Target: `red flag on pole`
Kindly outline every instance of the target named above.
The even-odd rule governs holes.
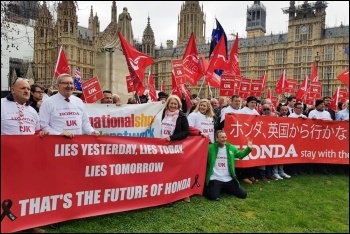
[[[271,100],[272,98],[272,94],[270,88],[268,88],[266,98]]]
[[[205,79],[207,83],[208,84],[212,87],[216,88],[220,88],[220,84],[221,80],[219,76],[216,73],[212,72],[211,74],[207,74],[205,75]],[[201,58],[203,67],[203,71],[207,71],[208,69],[209,64],[207,60],[205,58],[203,54],[201,54]]]
[[[318,78],[317,65],[316,63],[318,62],[314,61],[312,68],[310,77],[310,81],[311,83],[314,82],[318,82]]]
[[[149,70],[148,82],[149,96],[150,96],[152,101],[155,102],[153,101],[157,101],[157,95],[155,87],[155,82],[152,75],[150,71]]]
[[[335,93],[333,94],[329,108],[333,110],[337,110],[338,103],[339,101],[340,87],[339,85]]]
[[[226,69],[227,65],[226,56],[226,48],[224,39],[224,35],[222,35],[218,43],[215,47],[213,51],[209,60],[209,65],[207,71],[204,72],[207,74],[213,73],[215,69]]]
[[[145,89],[143,82],[144,78],[144,74],[146,67],[152,64],[154,64],[154,60],[149,56],[138,51],[128,42],[126,40],[120,32],[118,32],[119,40],[120,38],[122,48],[125,56],[129,71],[131,78],[133,82],[134,88],[138,95],[142,95],[144,93]]]
[[[187,81],[192,85],[196,85],[197,83],[201,78],[203,74],[202,68],[200,62],[196,45],[195,38],[193,32],[192,32],[185,52],[183,56],[182,61],[184,71],[186,78]]]
[[[233,45],[230,53],[228,62],[227,63],[227,67],[225,72],[235,75],[239,76],[241,75],[239,63],[238,50],[238,32],[236,35],[236,38]]]
[[[284,69],[281,74],[276,84],[275,90],[276,94],[281,94],[283,93],[286,86],[288,85],[286,80],[285,73],[285,69]]]
[[[338,79],[348,87],[349,87],[349,69],[346,69],[344,72],[337,76]]]
[[[63,46],[61,46],[60,49],[58,56],[58,57],[55,69],[54,76],[57,80],[57,77],[61,74],[71,74],[71,71],[68,62],[67,58],[64,51]]]
[[[299,87],[299,88],[296,94],[296,99],[299,100],[303,100],[307,92],[308,86],[308,78],[306,74],[305,77],[303,81]]]

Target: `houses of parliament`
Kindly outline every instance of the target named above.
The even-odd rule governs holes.
[[[145,28],[141,41],[134,41],[132,26],[132,11],[124,7],[121,13],[117,15],[117,6],[115,1],[111,1],[111,19],[109,25],[101,32],[99,19],[92,6],[87,28],[78,25],[77,7],[74,1],[61,1],[57,6],[57,17],[55,21],[45,1],[38,6],[34,31],[34,55],[33,68],[35,82],[47,87],[51,86],[59,49],[63,45],[73,75],[76,68],[79,67],[83,80],[98,76],[103,90],[107,89],[121,96],[124,102],[131,95],[127,90],[125,77],[129,74],[118,36],[116,32],[121,32],[124,36],[140,52],[150,55],[155,62],[150,68],[156,83],[156,89],[160,88],[161,81],[164,81],[166,92],[171,93],[171,81],[172,59],[182,58],[185,51],[191,32],[195,35],[198,52],[208,57],[210,45],[205,39],[205,27],[206,23],[204,7],[200,5],[200,1],[183,1],[178,17],[176,48],[172,40],[167,40],[166,45],[156,48],[155,43],[156,32],[151,27],[151,15],[145,21]],[[288,32],[283,34],[266,34],[266,14],[268,10],[260,1],[255,1],[247,8],[246,17],[247,38],[239,38],[239,62],[242,76],[255,79],[259,79],[266,70],[266,88],[274,89],[276,80],[280,77],[282,70],[286,70],[287,78],[297,79],[298,86],[306,75],[310,75],[312,65],[316,60],[319,80],[323,85],[322,89],[323,95],[331,96],[336,88],[341,84],[336,77],[349,67],[348,57],[344,51],[349,42],[349,26],[326,27],[326,10],[328,3],[324,1],[309,2],[305,1],[300,5],[296,5],[294,0],[281,10],[289,16],[288,23]],[[208,88],[205,84],[201,87],[202,80],[195,86],[188,85],[191,93],[197,93],[201,97],[208,97]],[[229,39],[227,45],[230,52],[234,41]],[[214,96],[218,96],[218,90],[212,89]],[[147,74],[145,74],[144,82],[147,88]],[[168,25],[175,28],[176,25]]]

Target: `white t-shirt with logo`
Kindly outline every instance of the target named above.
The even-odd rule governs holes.
[[[40,121],[40,125],[42,129],[48,132],[52,135],[59,135],[65,131],[69,131],[75,134],[90,134],[95,131],[91,125],[87,113],[85,109],[85,105],[81,99],[73,95],[70,96],[70,100],[68,103],[63,96],[59,93],[58,93],[44,100],[40,108],[39,113]]]
[[[176,125],[176,121],[174,121],[175,116],[169,116],[165,115],[162,121],[161,126],[161,132],[162,138],[164,138],[172,136],[174,132]]]
[[[199,112],[193,112],[189,114],[187,118],[188,118],[189,126],[191,126],[197,129],[203,133],[208,135],[212,143],[215,142],[214,139],[214,121],[212,117],[208,117],[198,111]]]
[[[216,180],[224,182],[228,182],[232,180],[232,177],[229,172],[226,148],[226,146],[223,147],[218,149],[218,153],[213,170],[213,174],[211,175],[210,180]]]
[[[222,109],[221,114],[221,118],[220,122],[224,121],[225,119],[225,114],[228,113],[239,113],[240,111],[240,109],[235,109],[230,106],[226,106],[228,107]]]
[[[36,111],[33,107],[24,105],[16,104],[16,102],[8,100],[7,98],[1,98],[1,135],[34,135],[36,130],[40,130],[39,117]],[[22,111],[23,115],[20,115],[20,110]]]
[[[329,112],[327,111],[319,111],[315,109],[311,111],[310,112],[308,118],[313,119],[313,118],[317,119],[328,120],[332,120],[332,119]]]

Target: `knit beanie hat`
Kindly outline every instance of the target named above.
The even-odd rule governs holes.
[[[249,96],[247,99],[247,103],[248,103],[252,101],[256,101],[257,103],[257,98],[254,96]]]
[[[317,99],[315,103],[315,107],[316,107],[321,104],[325,102],[321,99]]]

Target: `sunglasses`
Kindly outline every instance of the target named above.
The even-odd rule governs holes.
[[[267,108],[265,109],[261,109],[264,111],[269,111],[271,109]]]

